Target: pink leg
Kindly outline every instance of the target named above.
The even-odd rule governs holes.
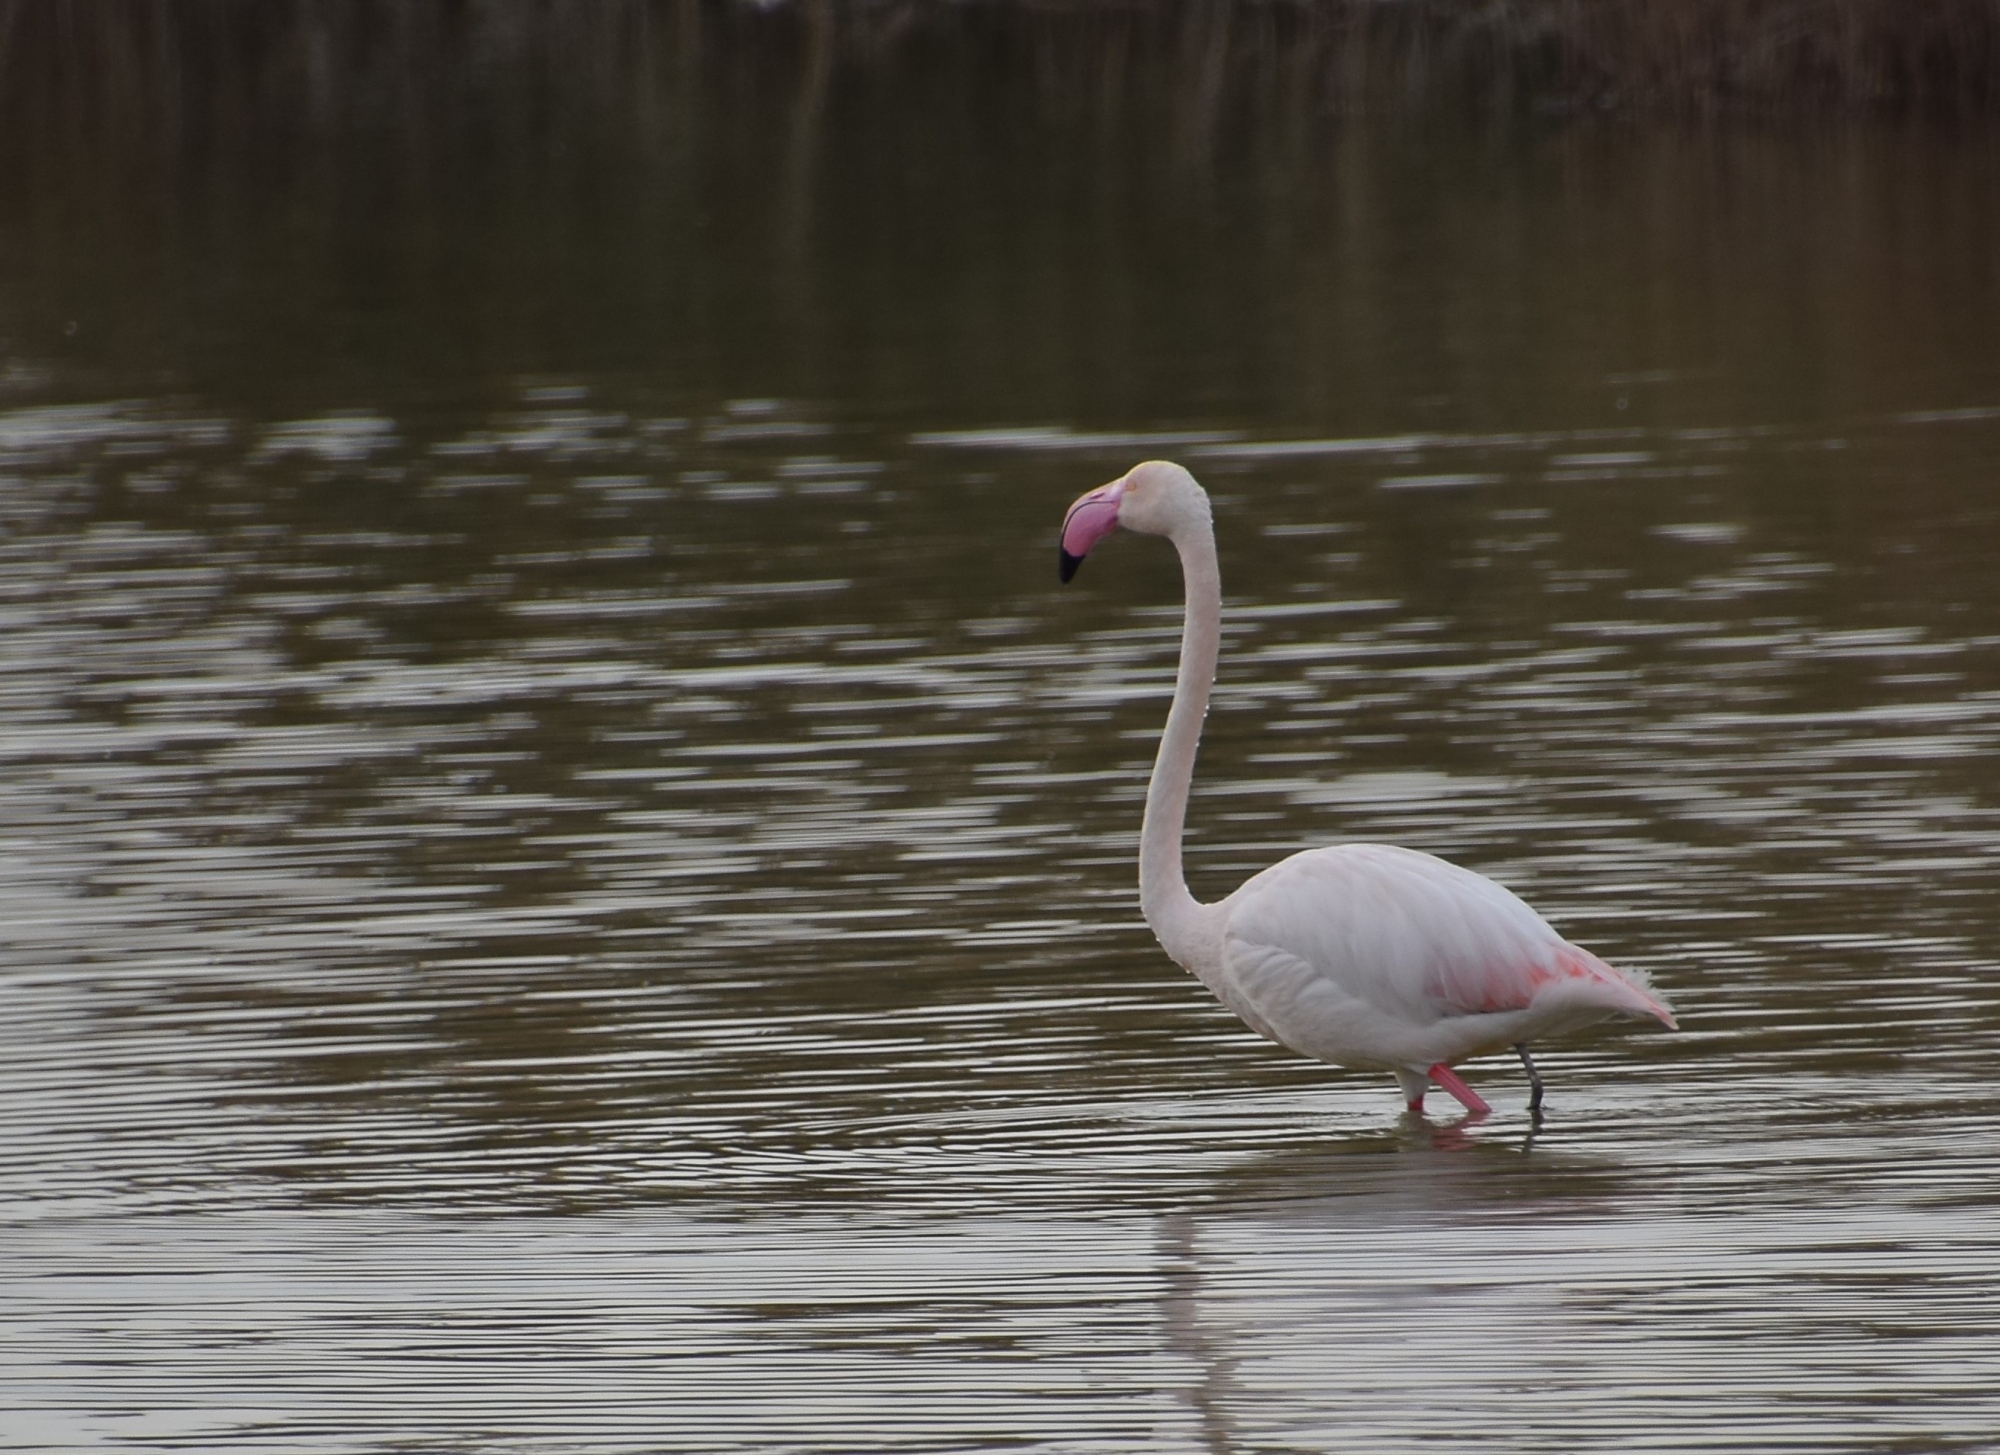
[[[1456,1099],[1470,1112],[1478,1114],[1491,1112],[1491,1107],[1444,1063],[1437,1063],[1428,1068],[1428,1076],[1440,1087]],[[1412,1104],[1412,1110],[1420,1110],[1420,1097],[1418,1104]]]

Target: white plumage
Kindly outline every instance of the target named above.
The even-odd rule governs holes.
[[[1393,1072],[1415,1112],[1433,1081],[1477,1113],[1490,1109],[1450,1068],[1460,1060],[1495,1048],[1516,1047],[1533,1084],[1531,1108],[1539,1113],[1541,1090],[1526,1043],[1621,1015],[1675,1024],[1672,1011],[1643,981],[1568,943],[1524,902],[1500,885],[1428,854],[1377,844],[1349,844],[1303,852],[1260,872],[1218,904],[1200,905],[1187,890],[1181,866],[1181,837],[1196,748],[1215,670],[1219,639],[1220,591],[1208,497],[1187,471],[1169,462],[1148,462],[1077,500],[1065,520],[1062,545],[1064,581],[1092,546],[1118,526],[1169,537],[1180,551],[1187,588],[1187,612],[1176,692],[1148,791],[1140,854],[1141,908],[1166,950],[1257,1032],[1302,1054],[1346,1067]]]

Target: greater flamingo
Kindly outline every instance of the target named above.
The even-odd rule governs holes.
[[[1393,1072],[1413,1113],[1434,1083],[1478,1116],[1491,1107],[1451,1069],[1460,1060],[1511,1044],[1531,1082],[1530,1112],[1539,1122],[1544,1091],[1527,1043],[1617,1016],[1649,1018],[1675,1029],[1673,1012],[1639,975],[1619,971],[1566,940],[1521,900],[1497,883],[1424,852],[1355,842],[1300,852],[1257,874],[1219,903],[1201,904],[1188,891],[1182,868],[1182,835],[1195,757],[1218,661],[1221,591],[1209,496],[1188,471],[1173,462],[1149,461],[1078,499],[1067,512],[1061,535],[1061,580],[1069,582],[1085,554],[1119,526],[1169,538],[1180,555],[1187,601],[1175,691],[1148,787],[1141,830],[1139,877],[1142,914],[1169,956],[1197,977],[1256,1032],[1299,1053],[1343,1067]]]

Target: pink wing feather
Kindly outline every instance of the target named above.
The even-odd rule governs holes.
[[[1549,994],[1601,1003],[1607,1010],[1655,1018],[1671,1028],[1676,1026],[1670,1009],[1632,976],[1618,971],[1593,954],[1558,938],[1552,947],[1530,958],[1498,960],[1462,968],[1448,962],[1441,966],[1427,988],[1449,1013],[1467,1015],[1526,1010]]]

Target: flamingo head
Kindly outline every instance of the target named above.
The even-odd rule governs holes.
[[[1071,580],[1083,559],[1097,543],[1117,529],[1121,504],[1129,486],[1129,477],[1123,477],[1086,493],[1073,503],[1066,514],[1061,533],[1060,560],[1060,580],[1065,583]]]
[[[1184,518],[1193,515],[1205,523],[1208,515],[1206,494],[1185,468],[1167,461],[1148,461],[1136,466],[1118,479],[1084,494],[1070,506],[1061,531],[1060,580],[1069,582],[1089,550],[1121,525],[1141,532],[1170,535]]]

